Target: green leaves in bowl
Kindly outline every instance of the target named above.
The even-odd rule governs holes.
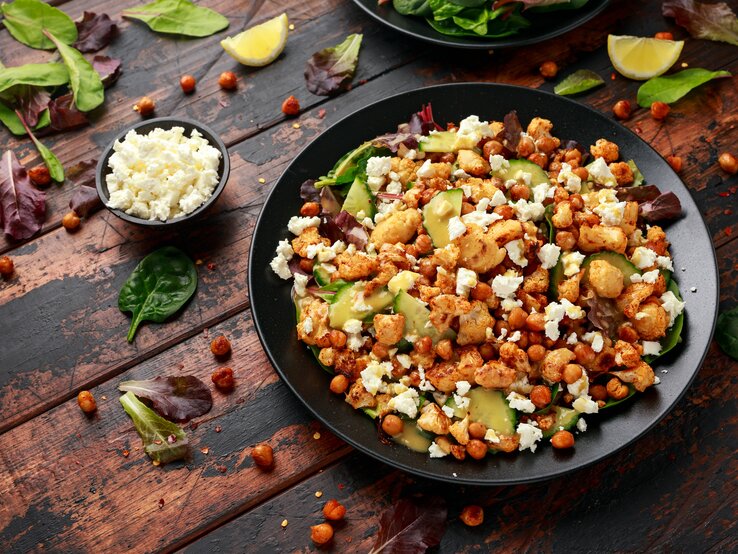
[[[122,12],[122,16],[143,21],[154,31],[169,34],[175,34],[194,37],[205,37],[216,33],[228,27],[229,23],[228,19],[213,10],[198,6],[188,0],[156,0],[151,3],[132,7]]]
[[[604,84],[604,80],[596,73],[587,69],[581,69],[569,75],[554,87],[554,92],[559,95],[572,95],[581,93]]]
[[[119,309],[123,312],[132,312],[132,319],[127,340],[132,342],[139,324],[143,321],[162,322],[175,313],[191,298],[197,288],[197,272],[194,264],[190,258],[177,248],[169,246],[152,252],[141,261],[121,289],[118,300]]]
[[[727,71],[711,71],[700,68],[691,68],[670,75],[657,77],[648,80],[638,89],[637,98],[638,105],[646,109],[654,102],[660,101],[669,104],[674,103],[696,88],[716,78],[730,77],[732,75]]]

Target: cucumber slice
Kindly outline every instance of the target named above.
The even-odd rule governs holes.
[[[512,179],[517,180],[521,183],[524,183],[522,173],[527,173],[531,175],[530,185],[528,185],[531,190],[536,186],[543,184],[550,184],[550,180],[548,175],[541,167],[534,163],[527,160],[515,159],[509,161],[509,168],[503,168],[497,171],[491,173],[505,181]]]
[[[321,264],[316,264],[313,268],[313,275],[315,279],[317,284],[322,287],[327,285],[331,283],[330,274]]]
[[[555,434],[558,430],[570,430],[577,424],[579,417],[579,413],[575,410],[558,406],[557,405],[554,409],[556,416],[554,423],[549,429],[543,432],[543,438],[549,438]]]
[[[356,217],[359,212],[363,211],[367,217],[373,218],[376,212],[374,197],[366,182],[358,176],[356,176],[344,200],[342,208],[345,211]]]
[[[509,436],[515,434],[517,420],[516,411],[509,406],[502,391],[492,390],[478,387],[471,390],[468,395],[470,399],[469,410],[470,420],[482,423],[489,429],[493,429],[496,433]]]
[[[365,283],[359,282],[357,283],[349,283],[337,291],[329,310],[329,318],[330,326],[335,329],[342,329],[345,323],[350,319],[355,319],[362,320],[379,312],[385,309],[391,305],[394,299],[391,293],[384,288],[377,290],[368,297],[363,300],[363,304],[367,305],[370,309],[366,310],[357,310],[355,306],[355,298],[356,294],[364,290]]]
[[[433,442],[429,435],[418,428],[416,420],[412,420],[403,418],[404,425],[402,433],[390,438],[394,441],[414,451],[426,453]]]
[[[452,152],[455,150],[455,146],[457,135],[455,131],[444,131],[442,132],[433,133],[423,138],[419,141],[418,148],[419,151],[436,153],[437,152]]]
[[[461,207],[463,199],[463,189],[450,189],[442,192],[433,197],[423,209],[423,223],[435,247],[442,248],[446,246],[451,242],[449,237],[448,226],[449,221],[454,217],[459,217],[461,213]]]
[[[623,273],[624,279],[624,284],[626,287],[631,284],[631,277],[636,274],[640,275],[641,271],[634,265],[623,255],[615,252],[605,251],[588,256],[583,262],[581,267],[587,270],[592,261],[599,260],[605,261],[617,268]],[[585,271],[584,279],[588,281],[588,271]]]
[[[447,400],[444,405],[454,410],[454,417],[461,419],[467,416],[467,411],[458,407],[455,402],[453,396],[450,396]]]
[[[560,258],[556,265],[550,270],[549,279],[549,295],[554,301],[558,301],[559,297],[558,292],[558,288],[562,281],[565,280],[564,269],[561,259]]]
[[[393,307],[394,313],[405,315],[405,335],[416,335],[420,337],[427,336],[431,338],[434,344],[443,339],[448,338],[455,339],[455,334],[453,330],[449,329],[443,333],[439,333],[437,329],[430,323],[430,311],[422,302],[402,289],[395,298]]]

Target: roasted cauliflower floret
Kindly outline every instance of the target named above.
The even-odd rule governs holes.
[[[406,186],[408,182],[413,182],[417,180],[416,170],[421,165],[412,160],[404,158],[394,157],[391,160],[391,170],[398,174],[400,179],[399,179],[403,186]]]
[[[376,314],[373,319],[376,335],[376,340],[385,345],[394,345],[402,339],[404,334],[405,318],[403,314],[390,315]]]
[[[666,237],[666,235],[662,228],[658,226],[653,226],[648,229],[646,247],[654,251],[659,255],[667,255],[669,243]]]
[[[474,379],[477,384],[486,388],[505,389],[509,387],[516,379],[516,370],[506,365],[500,361],[489,361],[475,371]]]
[[[616,302],[617,306],[629,319],[633,319],[636,315],[642,302],[647,298],[653,294],[654,286],[648,283],[632,283],[617,297]]]
[[[601,157],[604,158],[605,162],[609,163],[617,161],[619,157],[619,149],[616,144],[603,138],[596,141],[595,145],[590,146],[590,153],[595,158]]]
[[[518,434],[509,436],[507,435],[498,435],[499,442],[487,442],[490,449],[501,452],[509,453],[513,452],[518,449],[520,442],[520,438]]]
[[[298,339],[309,345],[315,345],[318,340],[330,332],[329,321],[329,305],[325,302],[317,298],[308,296],[300,301],[300,320],[297,325],[297,329]]]
[[[471,187],[471,198],[476,204],[483,198],[492,199],[498,190],[502,190],[503,184],[501,180],[496,178],[490,179],[482,179],[473,177],[471,178],[466,178],[457,182],[457,186],[465,185]]]
[[[489,173],[490,169],[489,163],[479,154],[471,150],[459,150],[458,152],[457,163],[460,169],[473,176],[481,176]]]
[[[541,370],[543,378],[551,384],[561,381],[564,367],[576,358],[575,354],[571,351],[565,348],[560,348],[548,352],[545,356],[541,364]]]
[[[592,226],[582,225],[579,230],[578,246],[582,252],[591,253],[607,250],[624,253],[627,246],[627,236],[621,227],[615,227],[598,225]]]
[[[365,389],[361,378],[358,378],[351,386],[346,396],[346,402],[350,404],[354,409],[367,408],[373,408],[377,406],[377,399]]]
[[[666,311],[655,301],[650,301],[641,305],[631,320],[635,329],[641,338],[650,341],[657,340],[666,335],[670,320]]]
[[[547,293],[549,286],[549,272],[540,265],[534,272],[524,278],[522,289],[529,294],[536,293]]]
[[[615,345],[615,350],[616,354],[615,361],[617,365],[632,368],[637,366],[641,361],[641,356],[638,350],[634,345],[619,339]]]
[[[569,201],[562,201],[555,205],[554,214],[551,219],[554,226],[558,229],[562,229],[570,227],[573,223],[573,212]]]
[[[483,232],[482,228],[471,223],[467,227],[467,231],[463,236],[456,239],[456,243],[460,249],[459,264],[478,273],[485,273],[500,264],[505,258],[507,251],[503,248],[499,248],[497,242],[492,234]]]
[[[558,300],[566,299],[573,303],[575,303],[579,297],[580,291],[580,283],[584,273],[583,270],[558,284]]]
[[[457,381],[472,381],[474,374],[474,368],[470,366],[466,366],[460,367],[459,363],[450,359],[449,361],[442,361],[434,365],[425,371],[426,379],[438,390],[444,393],[450,393],[455,391]]]
[[[499,353],[500,361],[506,365],[514,369],[518,372],[528,374],[531,369],[527,353],[513,342],[506,342],[500,346]]]
[[[422,219],[420,213],[416,210],[409,209],[402,211],[394,212],[388,217],[377,224],[371,235],[371,240],[377,247],[387,244],[406,243],[410,241],[416,232],[417,226],[421,223]]]
[[[625,162],[618,162],[614,163],[610,163],[609,168],[615,177],[618,185],[621,186],[626,186],[632,184],[634,181],[634,176],[631,167]]]
[[[433,265],[442,267],[448,271],[452,271],[456,268],[460,255],[460,250],[458,246],[454,244],[449,244],[443,248],[436,248],[433,253],[429,258],[429,259]]]
[[[588,273],[589,282],[593,289],[599,296],[612,299],[617,297],[622,293],[624,286],[624,276],[621,270],[604,260],[594,260],[589,264]]]
[[[502,220],[494,222],[489,229],[488,233],[497,244],[498,246],[502,246],[507,243],[524,237],[524,231],[521,222],[514,219]]]
[[[639,207],[637,202],[626,202],[626,206],[625,206],[622,220],[619,226],[629,238],[635,231],[637,222]]]
[[[330,246],[332,241],[319,235],[317,227],[308,227],[298,236],[292,240],[292,247],[295,253],[304,258],[308,256],[308,246],[322,244],[326,246]]]
[[[655,382],[655,376],[653,370],[650,365],[643,361],[640,361],[637,365],[626,370],[610,372],[624,382],[633,384],[636,390],[640,392],[644,391]]]
[[[456,441],[461,445],[466,445],[470,439],[468,430],[469,426],[469,417],[468,415],[463,419],[455,422],[449,427],[449,431]]]
[[[426,431],[434,433],[438,435],[444,435],[448,434],[451,421],[436,403],[430,403],[421,409],[421,414],[417,421],[417,426]]]
[[[336,279],[340,278],[349,281],[354,281],[366,278],[376,272],[378,268],[378,262],[376,258],[373,258],[361,252],[343,252],[335,258],[334,263],[337,267],[336,273],[334,273],[332,278]]]
[[[551,130],[553,129],[553,125],[550,120],[538,117],[534,117],[527,126],[527,134],[535,140],[545,137],[551,137]]]
[[[430,320],[432,324],[438,331],[442,333],[448,329],[453,319],[458,316],[468,313],[473,307],[468,301],[453,294],[442,294],[431,301],[430,305],[431,311],[430,316]]]
[[[456,339],[457,345],[480,344],[486,341],[486,329],[493,326],[495,321],[490,314],[486,304],[480,301],[474,301],[472,304],[472,309],[459,317],[459,331]]]

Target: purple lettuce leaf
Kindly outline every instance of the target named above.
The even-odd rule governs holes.
[[[375,542],[370,554],[388,554],[392,553],[409,554],[422,554],[429,548],[439,545],[446,529],[447,508],[445,500],[439,496],[413,496],[400,499],[390,506],[381,516]]]
[[[397,153],[400,145],[404,144],[407,149],[417,149],[418,142],[415,134],[398,132],[396,133],[390,133],[378,136],[371,141],[374,146],[387,148],[393,153]]]
[[[341,210],[341,202],[336,197],[331,186],[327,186],[325,187],[321,187],[320,192],[320,202],[322,209],[322,213],[325,215],[337,215]]]
[[[82,19],[75,22],[78,30],[78,39],[73,45],[78,51],[86,53],[95,52],[107,46],[117,34],[118,29],[116,23],[106,14],[97,14],[85,11]]]
[[[320,202],[320,193],[319,189],[315,185],[315,179],[310,179],[303,182],[300,188],[300,198],[305,202]]]
[[[681,215],[682,211],[681,203],[676,195],[672,192],[667,192],[661,194],[654,199],[640,204],[639,209],[639,214],[642,219],[648,222],[654,222],[675,219]]]
[[[627,201],[644,202],[651,201],[657,198],[662,193],[656,185],[641,185],[643,186],[619,187],[616,190],[617,197],[621,201]]]
[[[6,234],[17,240],[27,239],[39,231],[45,219],[46,212],[45,193],[33,187],[26,169],[19,161],[13,151],[7,150],[0,159],[0,221]]]
[[[106,56],[96,55],[93,59],[92,66],[99,75],[105,88],[109,87],[117,81],[121,73],[121,60]]]
[[[504,129],[503,133],[504,145],[510,151],[515,152],[521,137],[523,130],[516,111],[514,110],[504,116]]]
[[[33,86],[23,85],[17,88],[16,100],[17,108],[20,111],[29,127],[34,128],[38,124],[40,115],[48,108],[51,98],[50,93],[43,88]]]
[[[74,103],[73,95],[71,92],[54,99],[49,104],[49,112],[52,129],[59,131],[74,129],[85,125],[89,122],[85,114],[78,109]]]
[[[355,217],[346,211],[341,211],[335,218],[335,223],[343,233],[345,243],[350,244],[354,244],[358,250],[364,249],[368,241],[369,237],[367,232],[363,225],[357,221]]]
[[[326,48],[313,54],[307,63],[304,74],[307,88],[310,92],[316,95],[327,96],[332,95],[349,88],[357,67],[360,48],[363,36],[362,34],[351,34],[341,43],[333,47]]]
[[[593,292],[586,300],[589,307],[590,308],[587,315],[590,322],[597,328],[604,332],[607,336],[612,337],[617,336],[618,329],[624,320],[624,316],[613,300],[597,296]]]
[[[69,206],[79,217],[86,217],[98,210],[103,206],[96,189],[95,177],[97,162],[95,159],[81,162],[67,172],[67,179],[73,183],[76,187],[69,202]]]
[[[674,18],[677,24],[683,27],[695,38],[726,42],[738,46],[738,18],[726,2],[711,3],[699,2],[692,0],[665,0],[662,6],[662,12],[664,16]]]
[[[163,417],[174,421],[185,422],[208,412],[212,406],[212,396],[209,387],[195,376],[188,375],[186,376],[178,376],[158,377],[148,380],[136,380],[121,382],[118,388],[122,391],[130,391],[138,397],[144,398],[150,401],[154,410]]]

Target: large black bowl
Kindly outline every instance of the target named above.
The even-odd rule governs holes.
[[[438,32],[430,26],[424,18],[402,15],[393,8],[391,2],[380,5],[377,0],[353,0],[357,5],[377,21],[395,30],[418,39],[443,46],[471,49],[495,49],[517,47],[538,43],[563,34],[580,26],[594,17],[606,7],[610,0],[590,0],[584,7],[574,10],[562,10],[549,13],[525,15],[533,23],[530,27],[512,36],[494,39],[449,36]]]
[[[331,430],[358,449],[393,466],[422,476],[453,482],[490,485],[530,482],[559,476],[599,460],[627,446],[657,424],[675,405],[693,380],[707,352],[716,317],[718,293],[718,274],[712,241],[698,209],[685,186],[661,156],[635,134],[600,113],[571,100],[532,89],[496,84],[451,84],[421,89],[384,99],[346,117],[319,136],[299,154],[276,183],[265,204],[255,230],[250,254],[249,293],[258,335],[272,364],[300,400]],[[674,274],[687,304],[682,344],[655,366],[661,383],[611,413],[585,416],[589,429],[577,438],[575,451],[563,454],[542,443],[537,451],[491,456],[480,462],[471,460],[461,463],[449,458],[434,459],[396,445],[384,445],[378,440],[374,422],[328,391],[330,376],[321,369],[309,351],[296,338],[294,309],[290,295],[291,284],[278,278],[269,268],[278,240],[290,237],[285,225],[290,217],[297,214],[300,206],[299,187],[303,180],[325,174],[346,150],[376,136],[392,130],[428,101],[432,103],[437,122],[446,123],[474,113],[485,119],[498,120],[514,108],[524,123],[536,115],[552,119],[557,137],[576,140],[585,145],[604,137],[619,143],[623,159],[634,159],[649,182],[676,194],[681,200],[685,216],[667,227],[675,268]]]

